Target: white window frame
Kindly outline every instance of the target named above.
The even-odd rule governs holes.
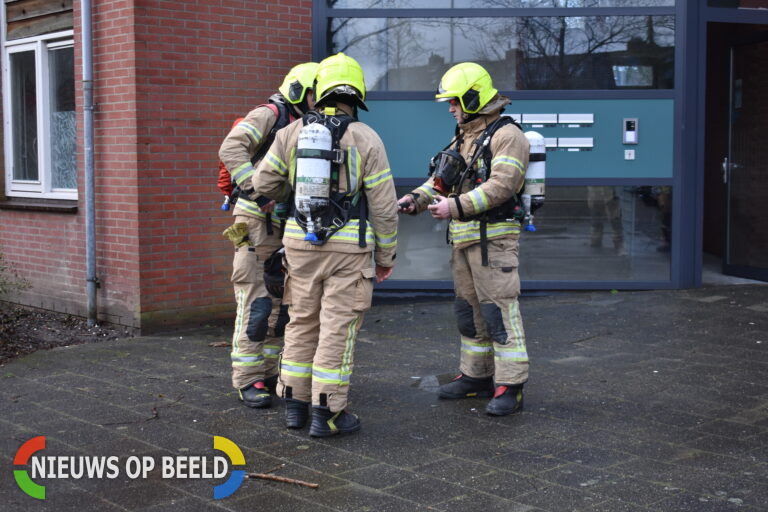
[[[10,41],[4,40],[2,58],[4,133],[5,165],[5,194],[9,197],[35,197],[39,198],[76,200],[78,196],[77,189],[54,188],[52,185],[51,164],[50,115],[51,97],[50,99],[49,51],[69,47],[74,47],[73,30],[68,30]],[[13,164],[14,160],[12,111],[11,106],[11,75],[10,56],[16,52],[35,51],[36,78],[38,175],[38,180],[17,180],[13,178]]]

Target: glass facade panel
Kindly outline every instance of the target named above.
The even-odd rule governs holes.
[[[670,7],[675,5],[675,0],[326,0],[326,5],[331,8],[346,8],[361,9],[374,8],[378,9],[389,8],[405,9],[410,8],[584,8],[607,7],[654,7],[659,6]]]
[[[11,107],[13,122],[12,126],[13,162],[12,179],[38,181],[37,117],[36,76],[35,51],[25,51],[10,54]]]
[[[553,90],[618,89],[670,89],[674,87],[674,16],[594,16],[590,17],[447,18],[337,18],[329,20],[330,54],[342,51],[358,60],[364,69],[368,91],[433,91],[445,71],[456,62],[472,61],[483,65],[494,79],[494,86],[500,90]]]
[[[711,7],[735,8],[750,9],[768,9],[768,0],[708,0],[708,6]]]
[[[588,186],[560,187],[548,186],[546,202],[535,217],[537,232],[524,232],[520,246],[520,275],[524,281],[630,281],[668,281],[670,277],[671,205],[671,187],[607,186]],[[446,221],[436,222],[424,213],[415,217],[401,216],[397,264],[392,279],[407,280],[450,280],[450,247],[445,243]],[[410,191],[413,187],[398,187],[398,197]]]
[[[77,189],[76,160],[76,125],[74,75],[74,56],[73,47],[52,50],[49,55],[50,79],[50,121],[51,159],[52,188]]]

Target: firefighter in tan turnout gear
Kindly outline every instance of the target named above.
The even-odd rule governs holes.
[[[293,209],[286,226],[284,239],[287,273],[284,302],[289,304],[290,320],[285,333],[285,344],[280,366],[278,394],[286,400],[286,427],[303,428],[312,409],[310,436],[323,437],[360,430],[358,417],[346,411],[356,337],[363,321],[364,312],[370,308],[374,275],[379,283],[390,276],[394,265],[397,231],[397,200],[393,180],[382,141],[372,129],[356,119],[358,107],[366,110],[363,71],[355,60],[339,52],[319,64],[315,87],[317,102],[315,110],[278,133],[272,147],[258,167],[254,180],[255,192],[282,202],[293,196]]]
[[[270,407],[271,403],[270,391],[275,392],[277,377],[277,363],[282,345],[283,332],[288,319],[287,307],[282,306],[279,298],[268,293],[263,276],[265,259],[281,246],[282,226],[280,217],[274,212],[275,203],[253,192],[251,180],[257,163],[263,158],[277,131],[314,107],[313,84],[318,63],[298,64],[288,72],[278,92],[269,98],[269,103],[257,106],[233,128],[223,142],[219,151],[220,160],[231,173],[237,196],[233,212],[234,224],[224,232],[235,245],[232,276],[237,308],[231,355],[233,387],[238,390],[240,398],[246,406],[256,408]]]
[[[437,101],[447,101],[458,126],[453,141],[432,160],[430,180],[399,200],[399,211],[414,214],[428,209],[434,219],[449,219],[449,238],[452,245],[452,270],[456,294],[455,309],[461,345],[459,375],[451,382],[440,386],[440,398],[492,397],[485,412],[492,415],[507,415],[523,409],[523,384],[528,380],[528,359],[522,322],[519,310],[518,241],[525,212],[517,197],[522,188],[529,157],[529,142],[517,125],[501,113],[510,100],[498,94],[487,71],[476,63],[461,63],[452,67],[443,75],[436,96]]]

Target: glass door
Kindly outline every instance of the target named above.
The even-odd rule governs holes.
[[[768,281],[768,121],[768,32],[761,37],[748,43],[734,46],[731,51],[731,73],[729,151],[722,164],[727,193],[725,247],[723,262],[723,273],[730,275]]]

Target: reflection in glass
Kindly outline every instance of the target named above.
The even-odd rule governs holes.
[[[673,89],[674,51],[674,16],[594,16],[584,17],[455,18],[335,18],[330,21],[328,36],[332,53],[342,51],[357,59],[365,71],[367,89],[374,91],[434,91],[442,74],[456,62],[473,61],[483,65],[493,77],[495,87],[501,90],[650,88]]]
[[[76,162],[76,128],[74,74],[74,56],[73,47],[52,50],[49,55],[50,79],[50,124],[52,187],[56,188],[77,189]]]
[[[520,247],[520,273],[522,279],[530,281],[666,281],[670,280],[671,202],[671,186],[592,186],[562,187],[548,186],[545,205],[537,212],[536,221],[537,231],[522,233]],[[436,222],[428,215],[423,213],[415,217],[400,216],[397,264],[392,279],[407,280],[450,280],[450,248],[445,241],[446,221]],[[398,187],[399,197],[416,187]]]
[[[37,125],[37,112],[35,58],[34,50],[10,54],[11,93],[13,156],[13,179],[20,180],[38,180]]]
[[[348,8],[361,9],[374,8],[378,9],[393,8],[508,8],[579,8],[610,7],[654,7],[661,6],[670,7],[675,5],[675,0],[326,0],[327,6],[331,8]],[[709,0],[723,2],[732,0]]]

